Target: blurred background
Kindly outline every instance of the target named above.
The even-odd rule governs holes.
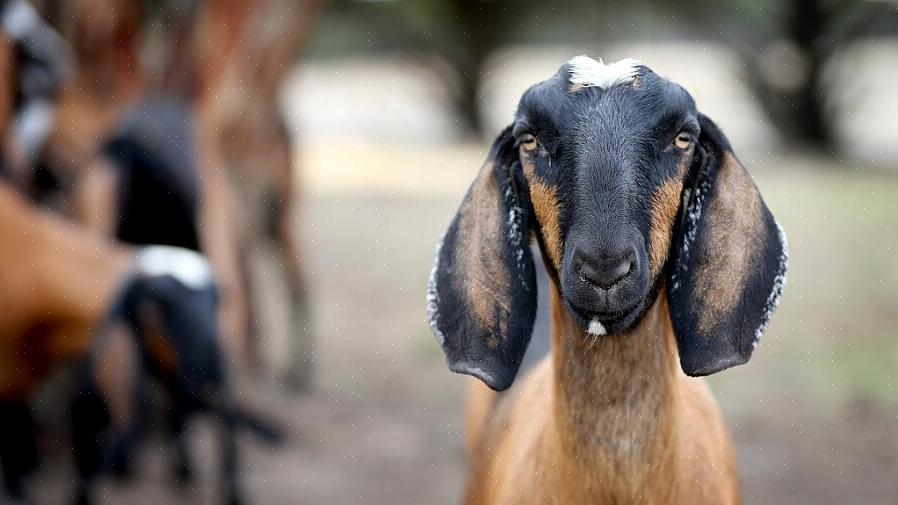
[[[737,444],[745,503],[895,503],[898,489],[898,90],[898,2],[885,0],[685,1],[275,0],[34,0],[30,4],[49,31],[19,37],[8,0],[0,34],[9,55],[1,82],[11,99],[0,103],[2,146],[9,174],[0,184],[13,184],[37,206],[120,240],[146,244],[128,235],[122,211],[157,183],[161,176],[177,180],[179,168],[142,180],[126,177],[154,148],[169,167],[193,166],[196,187],[186,194],[201,195],[194,227],[222,285],[222,325],[237,397],[283,427],[285,438],[276,448],[250,435],[240,437],[241,474],[248,503],[447,504],[458,502],[464,468],[462,410],[465,378],[451,374],[424,318],[424,290],[435,243],[445,230],[495,135],[511,120],[521,93],[579,53],[610,61],[633,56],[690,91],[701,110],[722,126],[790,238],[791,270],[785,297],[751,363],[709,378]],[[164,429],[151,429],[135,453],[129,479],[101,476],[92,494],[98,503],[214,503],[217,497],[212,419],[201,418],[187,433],[196,468],[192,480],[175,486]],[[29,396],[42,463],[27,481],[28,496],[37,504],[71,503],[74,473],[59,401],[66,375],[56,375]],[[122,136],[152,141],[126,161],[109,144]],[[148,214],[158,220],[166,205],[154,201]],[[46,70],[26,78],[32,61]],[[188,121],[191,132],[181,138],[175,131]]]

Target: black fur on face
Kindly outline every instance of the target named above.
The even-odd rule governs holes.
[[[626,334],[661,294],[667,297],[682,368],[689,375],[707,375],[748,360],[778,302],[784,286],[788,256],[785,236],[726,138],[710,119],[699,113],[690,94],[631,59],[608,65],[580,56],[560,68],[554,77],[530,88],[521,99],[513,124],[501,132],[440,244],[428,288],[428,317],[453,371],[473,375],[498,391],[510,387],[529,341],[536,310],[536,281],[526,236],[535,236],[567,312],[585,332],[596,336]]]
[[[682,184],[697,156],[696,142],[699,134],[698,112],[691,96],[685,90],[641,66],[633,81],[605,88],[572,86],[568,80],[569,70],[565,64],[554,77],[527,90],[520,103],[513,128],[523,170],[531,189],[534,209],[539,225],[537,233],[567,309],[583,329],[595,334],[616,334],[631,328],[650,305],[658,288],[664,262],[649,258],[666,258]]]

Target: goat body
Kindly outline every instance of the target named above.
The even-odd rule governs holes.
[[[58,217],[33,209],[5,184],[0,184],[0,285],[0,412],[12,423],[0,433],[0,465],[10,498],[23,496],[22,481],[33,466],[35,448],[30,437],[30,417],[26,403],[31,392],[60,363],[87,359],[94,350],[98,330],[113,317],[121,318],[136,335],[146,366],[158,370],[175,402],[178,427],[182,430],[188,416],[208,402],[222,420],[223,469],[226,498],[237,504],[240,500],[234,428],[238,422],[249,423],[252,419],[231,405],[218,348],[214,287],[204,259],[187,251],[155,248],[141,251],[121,246],[81,228],[64,224]],[[135,371],[128,363],[127,348],[104,345],[97,375],[87,380],[99,380],[98,388],[110,405],[95,395],[92,388],[81,393],[72,406],[75,457],[79,467],[78,503],[87,503],[89,484],[102,463],[95,446],[106,415],[95,410],[109,408],[116,422],[113,432],[128,430],[128,422],[121,414],[133,392],[129,378]],[[136,304],[154,297],[165,298],[166,327],[159,327],[160,334],[142,335]],[[215,387],[213,399],[198,396],[209,386]],[[181,311],[169,305],[184,305]],[[178,369],[164,370],[170,364]]]
[[[498,398],[490,411],[482,407],[484,393],[478,396],[473,410],[485,413],[481,419],[469,415],[470,472],[464,502],[469,505],[547,503],[570,504],[640,503],[653,504],[739,504],[739,484],[730,437],[714,401],[702,379],[687,377],[680,368],[665,295],[660,296],[631,334],[596,338],[588,334],[571,319],[552,287],[552,352],[521,384]]]
[[[134,252],[126,248],[119,248],[101,237],[77,227],[68,226],[50,214],[33,210],[8,187],[0,183],[0,282],[0,401],[24,399],[56,364],[85,356],[90,349],[93,330],[102,319],[120,288],[132,263]]]

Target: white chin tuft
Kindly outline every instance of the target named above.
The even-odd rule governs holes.
[[[605,327],[597,320],[592,320],[589,324],[587,331],[589,334],[599,336],[607,334]]]

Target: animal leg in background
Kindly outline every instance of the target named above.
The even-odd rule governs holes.
[[[0,406],[0,420],[2,420],[2,429],[0,429],[0,466],[8,498],[21,501],[24,497],[24,477],[37,466],[38,462],[36,444],[34,438],[34,428],[32,416],[28,407],[25,403],[15,402],[2,402]]]

